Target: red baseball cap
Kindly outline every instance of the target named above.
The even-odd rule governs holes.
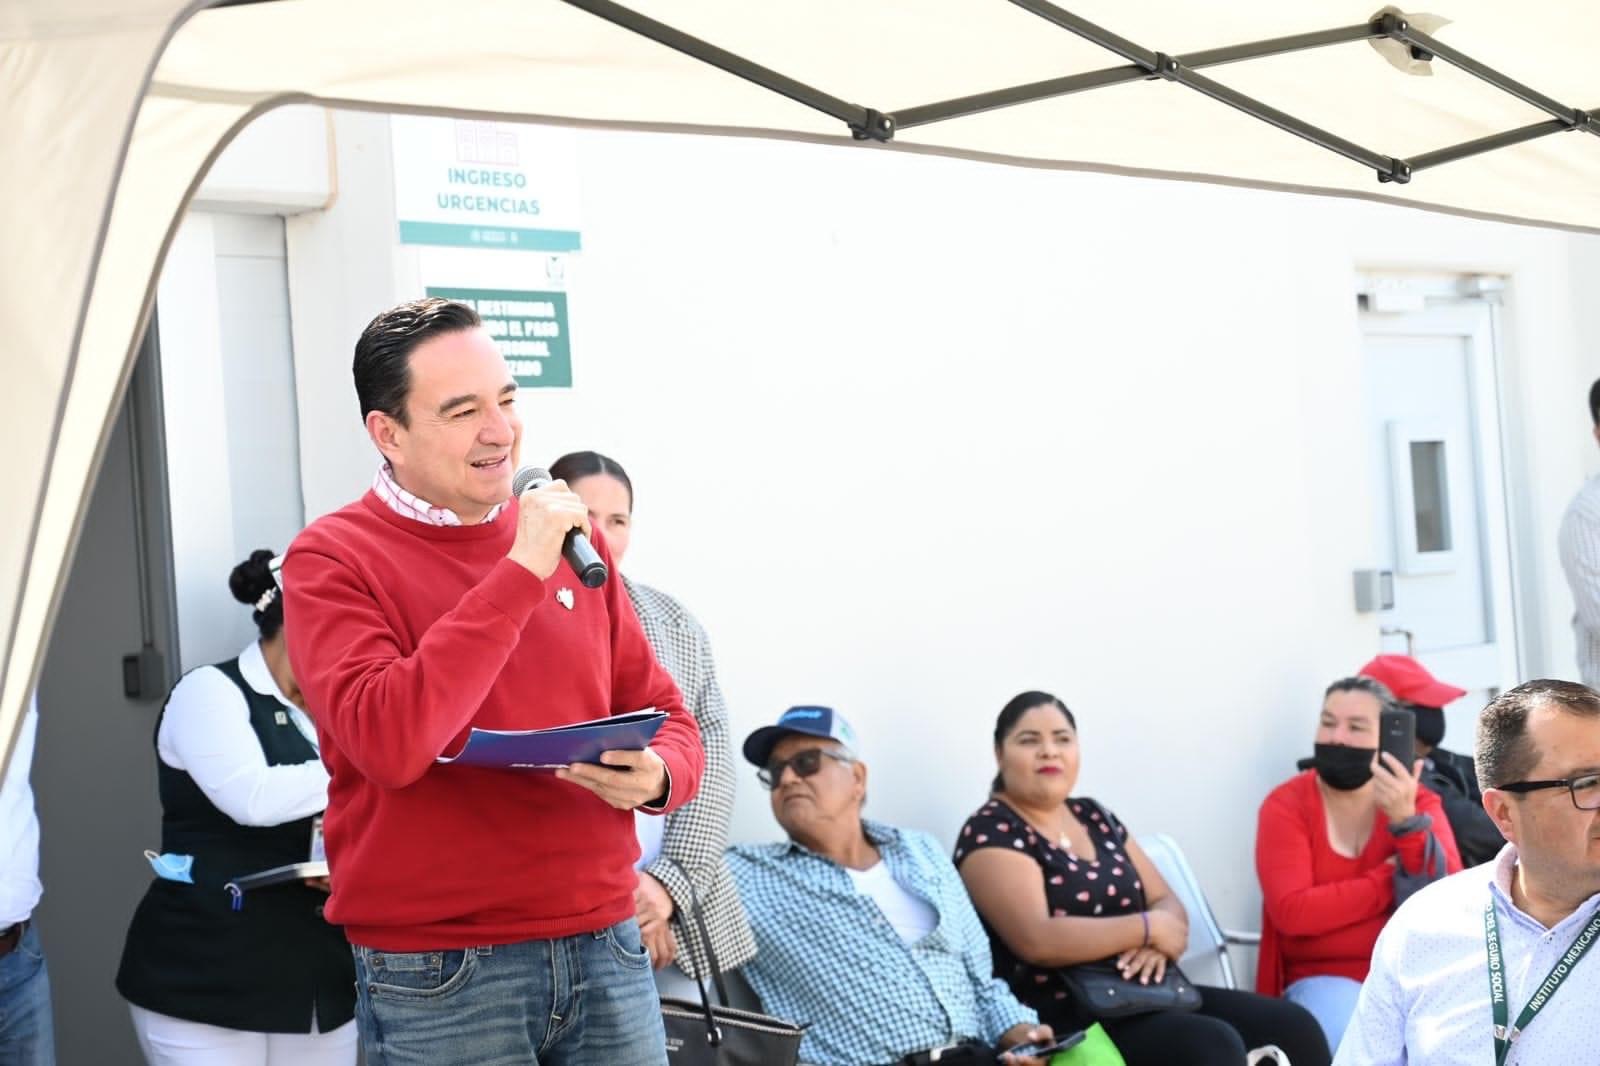
[[[1466,690],[1439,681],[1420,663],[1412,657],[1398,654],[1383,654],[1374,658],[1360,669],[1359,674],[1382,683],[1402,702],[1430,708],[1441,708],[1466,694]]]

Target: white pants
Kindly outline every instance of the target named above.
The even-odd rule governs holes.
[[[354,1019],[331,1032],[300,1034],[262,1033],[230,1029],[171,1017],[129,1004],[139,1044],[150,1066],[355,1066],[359,1037]]]

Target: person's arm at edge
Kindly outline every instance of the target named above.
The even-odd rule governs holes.
[[[544,582],[510,558],[500,560],[451,610],[434,621],[411,654],[403,655],[383,608],[359,575],[317,546],[306,545],[304,532],[289,549],[284,563],[285,631],[291,663],[313,718],[364,776],[384,788],[402,788],[420,779],[449,744],[473,719],[521,638],[525,624],[544,595]]]
[[[1586,490],[1569,508],[1563,518],[1558,535],[1559,559],[1568,581],[1578,620],[1585,629],[1600,632],[1600,520],[1591,514],[1585,498],[1589,495]]]

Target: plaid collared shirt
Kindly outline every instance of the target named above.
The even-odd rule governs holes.
[[[396,513],[433,526],[461,526],[465,524],[452,509],[435,506],[402,488],[394,478],[392,468],[387,461],[380,465],[372,486],[374,494]],[[499,515],[505,504],[501,503],[492,507],[481,522],[486,523],[491,522]]]
[[[844,868],[794,843],[735,846],[727,856],[757,940],[757,955],[743,970],[765,1011],[787,1020],[810,1023],[802,1045],[801,1060],[821,1066],[852,1066],[894,1062],[907,1054],[974,1037],[992,1044],[1010,1027],[1038,1020],[993,973],[989,942],[956,871],[942,848],[929,835],[863,820],[864,829],[898,884],[932,906],[939,917],[934,931],[911,945],[904,942],[871,898],[860,893]]]

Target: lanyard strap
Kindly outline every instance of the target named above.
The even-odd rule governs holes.
[[[1600,934],[1600,907],[1557,962],[1521,1011],[1514,1026],[1508,1027],[1508,1012],[1495,902],[1492,895],[1485,909],[1485,938],[1487,950],[1496,1066],[1504,1066],[1513,1044],[1555,994],[1564,980]]]

